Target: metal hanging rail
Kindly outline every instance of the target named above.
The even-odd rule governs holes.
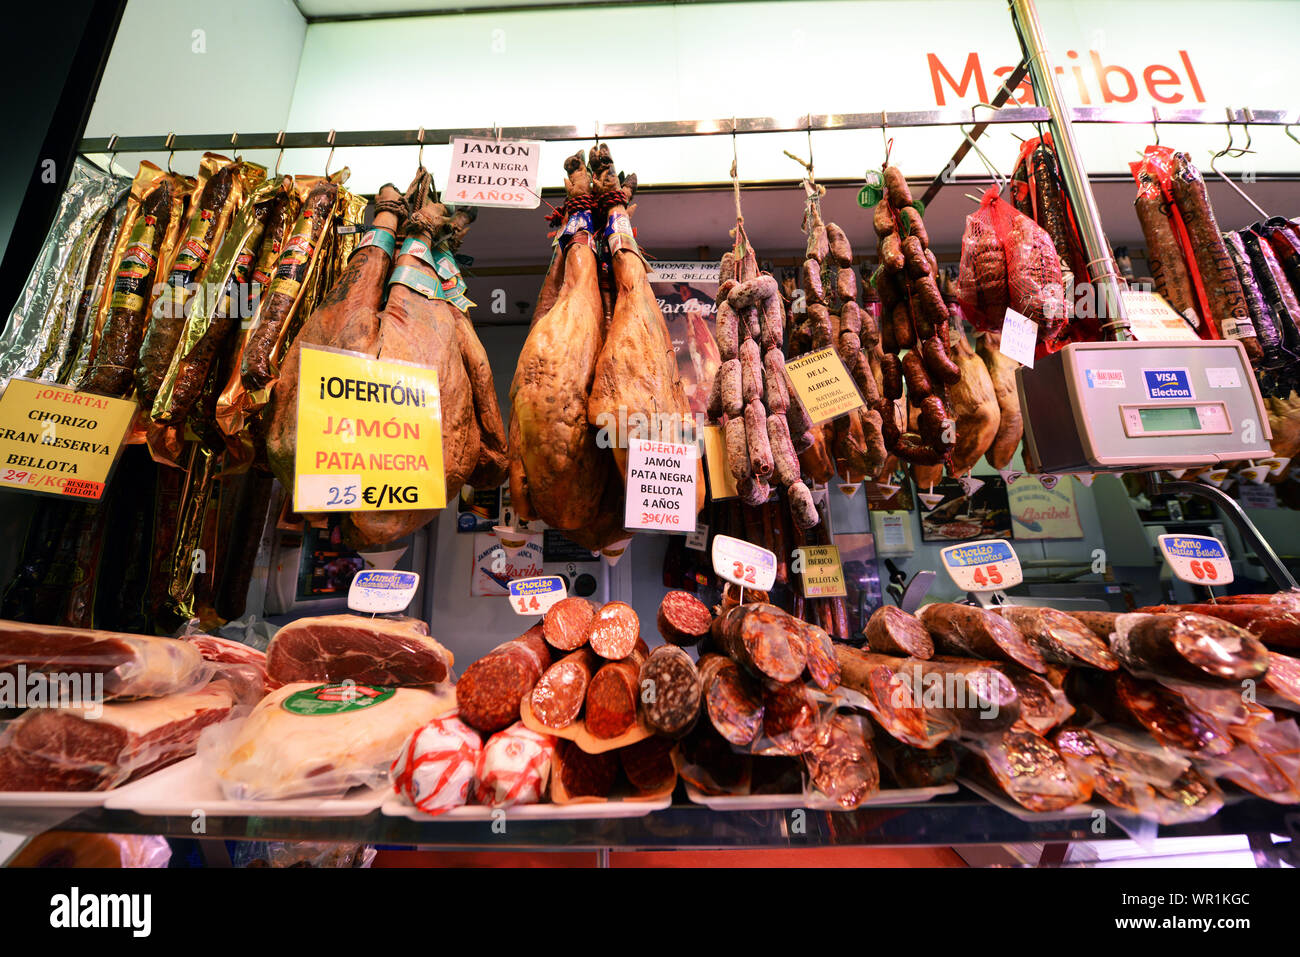
[[[456,136],[554,141],[618,140],[713,135],[822,132],[855,130],[1043,123],[1052,119],[1048,108],[1015,106],[988,111],[976,119],[975,108],[955,107],[919,111],[834,114],[808,114],[789,119],[758,117],[626,123],[594,123],[586,128],[572,125],[438,129],[423,129],[423,145],[447,145]],[[336,131],[332,131],[162,135],[83,138],[78,148],[82,154],[119,153],[195,152],[233,150],[237,144],[240,151],[317,148],[346,148],[421,145],[419,129],[375,131]],[[1206,109],[1172,110],[1153,119],[1163,125],[1221,125],[1288,126],[1300,124],[1300,110]],[[1070,110],[1072,123],[1152,125],[1153,115],[1149,107],[1083,107]]]

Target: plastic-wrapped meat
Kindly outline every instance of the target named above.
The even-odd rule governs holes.
[[[1179,694],[1156,683],[1120,673],[1114,683],[1115,698],[1122,710],[1121,714],[1139,723],[1161,744],[1194,758],[1226,754],[1234,745],[1227,725],[1212,715],[1193,709]]]
[[[265,652],[239,642],[213,635],[201,633],[185,637],[187,641],[198,649],[203,658],[216,666],[216,676],[229,682],[238,702],[251,706],[261,699],[267,691],[279,685],[267,676]]]
[[[719,628],[722,649],[732,658],[756,676],[764,676],[778,682],[791,682],[801,675],[807,663],[807,650],[799,628],[792,616],[776,606],[768,604],[746,604],[732,609],[724,615]]]
[[[482,750],[481,737],[453,714],[436,719],[414,733],[393,763],[389,773],[395,791],[426,813],[435,815],[466,804],[475,779]]]
[[[933,642],[928,631],[918,618],[893,605],[883,605],[872,613],[864,629],[867,643],[871,651],[880,654],[916,657],[922,659],[931,658],[934,654]]]
[[[1198,614],[1181,613],[1160,615],[1126,615],[1117,620],[1117,631],[1111,643],[1112,650],[1128,670],[1137,674],[1148,674],[1200,683],[1259,679],[1268,667],[1267,651],[1257,638],[1247,631],[1227,621]]]
[[[682,762],[679,773],[684,780],[706,795],[740,795],[749,793],[751,784],[754,759],[750,754],[737,752],[706,722],[700,722],[694,731],[684,739],[681,745]]]
[[[1263,682],[1269,691],[1285,702],[1284,707],[1295,708],[1300,705],[1300,659],[1274,652],[1269,652],[1269,667],[1263,678]]]
[[[1019,720],[1034,731],[1044,735],[1065,722],[1076,710],[1062,689],[1055,685],[1044,676],[1036,674],[1015,663],[999,662],[991,665],[1010,680],[1017,692],[1020,709]]]
[[[1281,334],[1272,311],[1264,296],[1259,283],[1254,274],[1251,258],[1239,233],[1229,232],[1224,234],[1225,244],[1238,276],[1252,321],[1261,344],[1267,354],[1280,346],[1282,342]]]
[[[207,683],[214,671],[191,642],[172,639],[79,628],[0,621],[0,674],[17,675],[20,665],[27,674],[69,673],[103,678],[102,694],[109,699],[154,697],[196,690]]]
[[[1042,812],[1062,810],[1087,801],[1091,795],[1090,780],[1081,780],[1072,774],[1061,754],[1048,740],[1035,732],[1025,729],[1011,729],[996,738],[982,738],[966,743],[973,753],[969,766],[972,773],[994,783],[1015,802],[1030,811]]]
[[[869,719],[861,715],[837,712],[826,722],[813,746],[802,756],[813,787],[845,809],[855,808],[864,800],[879,791],[880,777],[872,742]]]
[[[699,661],[698,667],[705,708],[713,728],[730,743],[739,746],[747,746],[759,735],[763,725],[763,702],[761,693],[732,660],[722,655],[705,654]]]
[[[807,655],[807,670],[814,683],[823,690],[830,691],[837,687],[840,681],[840,666],[834,650],[834,642],[825,629],[796,618],[794,623],[804,641]]]
[[[796,681],[781,685],[770,685],[765,689],[763,699],[763,747],[755,753],[770,754],[800,755],[813,747],[819,736],[822,723],[818,701],[803,683]]]
[[[971,605],[951,603],[934,603],[920,609],[919,617],[931,634],[938,650],[945,654],[997,660],[1009,660],[1017,662],[1035,672],[1042,673],[1047,666],[1040,652],[1025,639],[1016,626],[996,613]]]
[[[1012,726],[1020,717],[1019,695],[1013,682],[999,670],[995,662],[946,657],[937,657],[929,660],[909,659],[896,673],[910,679],[922,705],[928,710],[947,713],[959,724],[964,734],[986,734],[1000,732]]]
[[[552,736],[536,733],[517,721],[507,728],[491,736],[484,746],[480,758],[474,795],[474,803],[498,807],[537,803],[546,790],[557,740]]]
[[[997,609],[999,614],[1011,621],[1048,662],[1073,666],[1084,665],[1112,671],[1118,668],[1118,662],[1105,642],[1071,616],[1055,609],[1006,605]]]
[[[228,718],[234,704],[234,696],[226,681],[216,681],[199,690],[155,698],[90,707],[33,708],[11,723],[0,738],[0,791],[98,791],[110,789],[194,754],[201,730]]]
[[[841,685],[864,695],[868,701],[874,718],[889,735],[898,740],[919,749],[931,749],[958,732],[958,722],[949,712],[922,707],[919,690],[908,675],[898,673],[910,660],[868,653],[844,644],[836,644],[836,651],[841,667]]]
[[[1152,614],[1187,613],[1217,618],[1235,625],[1249,632],[1265,644],[1282,648],[1300,649],[1300,608],[1278,595],[1277,601],[1265,604],[1249,603],[1211,603],[1180,605],[1162,605],[1138,609],[1139,612]]]
[[[887,734],[876,734],[873,741],[883,782],[899,788],[927,788],[945,785],[955,781],[958,771],[958,763],[954,748],[948,741],[926,751],[906,744]]]
[[[1204,820],[1216,813],[1223,804],[1222,794],[1214,784],[1197,772],[1190,761],[1163,747],[1145,735],[1120,726],[1101,726],[1060,730],[1053,740],[1073,773],[1091,779],[1094,792],[1113,805],[1166,825]]]
[[[1278,803],[1300,803],[1300,729],[1295,720],[1277,722],[1267,710],[1258,706],[1259,715],[1246,724],[1232,727],[1232,731],[1239,743],[1225,756],[1204,766],[1214,773],[1259,796]]]
[[[1120,613],[1095,611],[1070,611],[1065,613],[1088,629],[1097,637],[1108,644],[1111,635],[1114,631],[1115,622]]]
[[[345,614],[296,619],[279,630],[267,648],[267,672],[278,682],[305,681],[339,681],[350,679],[359,683],[400,686],[435,684],[446,680],[453,664],[453,654],[430,635],[423,620],[375,618]]]

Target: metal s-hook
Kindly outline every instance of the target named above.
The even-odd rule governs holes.
[[[325,177],[328,179],[330,175],[330,168],[335,150],[335,130],[331,129],[328,134],[327,142],[330,148],[325,165]]]
[[[813,179],[813,153],[811,112],[806,115],[806,132],[809,150],[808,171],[810,180]]]
[[[175,133],[170,131],[165,142],[165,147],[169,150],[169,154],[167,162],[167,169],[169,174],[175,174],[172,165],[175,151],[174,147]]]
[[[417,142],[419,145],[417,156],[417,164],[418,168],[423,168],[423,149],[425,133],[425,128],[420,126],[417,133]]]
[[[117,134],[112,134],[109,139],[106,150],[108,156],[107,169],[111,175],[113,171],[113,165],[117,154],[116,145],[119,138]]]
[[[1287,137],[1291,139],[1299,145],[1300,145],[1300,139],[1292,131],[1292,126],[1296,124],[1289,124],[1284,127],[1284,132]]]
[[[967,130],[964,126],[958,126],[964,135],[965,141],[980,160],[989,174],[1000,193],[1006,186],[1007,181],[983,151],[977,145],[971,131]]]
[[[283,145],[285,134],[283,129],[278,132],[275,140],[276,144],[279,148],[274,168],[273,174],[277,179],[280,175],[280,166],[285,150]]]
[[[884,158],[882,164],[882,168],[889,164],[890,155],[892,151],[892,142],[888,135],[888,119],[886,110],[881,110],[881,119],[882,141],[884,152]]]
[[[1158,129],[1158,124],[1160,120],[1157,107],[1153,105],[1151,109],[1152,115],[1152,128],[1154,139],[1154,146],[1160,146],[1160,141]]]
[[[231,150],[235,155],[236,160],[239,160],[238,148],[237,144],[238,140],[238,134],[237,131],[232,133],[231,140]]]
[[[1266,220],[1270,218],[1269,214],[1262,208],[1226,174],[1217,168],[1217,161],[1226,156],[1236,158],[1254,152],[1246,148],[1235,147],[1231,128],[1233,124],[1235,116],[1233,108],[1226,108],[1229,139],[1228,145],[1221,151],[1212,154],[1210,166],[1215,174]],[[1253,115],[1247,109],[1245,113],[1248,119],[1253,119]],[[1247,148],[1250,144],[1249,130],[1247,125]]]

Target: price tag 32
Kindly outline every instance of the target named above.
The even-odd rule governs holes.
[[[1158,537],[1159,547],[1175,576],[1188,583],[1203,585],[1226,585],[1233,582],[1234,574],[1226,548],[1216,537],[1166,534]]]
[[[541,576],[539,577],[512,580],[508,584],[510,603],[515,612],[522,616],[543,616],[549,609],[567,596],[564,579],[559,576]]]
[[[715,573],[725,580],[745,588],[767,591],[774,585],[777,564],[775,554],[752,543],[724,535],[716,535],[713,542],[712,559]]]
[[[975,542],[946,547],[941,552],[941,557],[947,572],[959,589],[969,592],[991,592],[1013,587],[1024,580],[1019,558],[1007,540],[983,540]]]

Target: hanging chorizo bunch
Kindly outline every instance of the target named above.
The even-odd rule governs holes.
[[[784,354],[785,308],[775,277],[759,270],[756,256],[746,236],[742,218],[737,219],[734,248],[722,257],[717,298],[716,335],[722,362],[710,393],[709,417],[724,427],[728,465],[743,503],[756,507],[767,501],[773,482],[784,489],[794,522],[801,528],[813,527],[820,520],[809,489],[802,479],[796,451],[812,444],[812,423],[800,400],[788,390]]]
[[[959,382],[961,373],[950,350],[948,331],[948,310],[937,284],[937,260],[928,247],[928,236],[919,210],[914,206],[906,180],[896,166],[884,166],[885,195],[874,208],[873,223],[877,235],[880,266],[872,278],[882,303],[879,365],[882,394],[876,407],[882,418],[886,448],[906,463],[935,465],[948,459],[957,439],[946,388]],[[895,402],[902,397],[905,382],[908,401],[916,410],[915,428],[904,431],[899,427]]]
[[[806,256],[800,274],[807,310],[808,344],[814,352],[834,347],[867,405],[835,419],[829,426],[827,438],[837,473],[844,481],[855,483],[877,477],[886,459],[882,417],[878,409],[881,393],[866,350],[879,344],[879,330],[873,316],[859,307],[856,300],[857,282],[852,266],[853,253],[844,230],[834,223],[824,224],[820,212],[820,188],[810,187],[803,226],[807,235]]]

